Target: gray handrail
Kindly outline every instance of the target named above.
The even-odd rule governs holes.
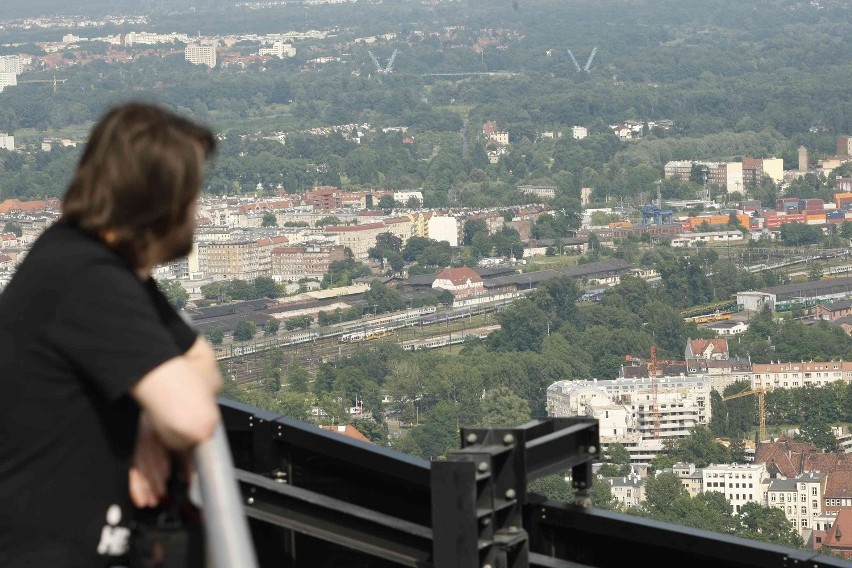
[[[213,568],[259,568],[236,480],[233,462],[224,427],[220,421],[215,431],[213,437],[194,448],[194,457],[200,483],[205,531],[209,558],[207,565]]]

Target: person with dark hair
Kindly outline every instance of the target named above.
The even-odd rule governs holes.
[[[39,238],[0,297],[0,491],[0,567],[105,567],[126,565],[134,507],[156,506],[164,494],[173,452],[182,452],[211,437],[220,419],[215,397],[221,386],[221,376],[211,347],[173,310],[150,276],[154,267],[185,255],[191,250],[204,161],[215,151],[216,141],[210,130],[157,106],[131,102],[113,109],[95,126],[64,199],[61,218]]]

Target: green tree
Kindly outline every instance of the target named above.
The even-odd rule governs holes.
[[[221,345],[223,341],[224,337],[224,333],[221,329],[217,329],[210,332],[209,331],[208,338],[212,345]]]
[[[390,210],[394,209],[396,207],[396,203],[391,195],[383,195],[378,201],[377,206],[379,209]]]
[[[4,232],[12,233],[18,238],[22,236],[23,232],[22,226],[16,221],[9,220],[5,222],[4,227]]]
[[[309,380],[310,376],[307,370],[294,358],[289,365],[285,378],[290,392],[307,393],[310,391],[309,386]]]
[[[277,219],[276,214],[270,211],[264,213],[262,221],[262,227],[277,227]]]
[[[278,319],[272,318],[264,322],[264,336],[273,336],[277,334],[280,327],[280,323]]]
[[[745,538],[764,541],[786,546],[799,548],[804,544],[796,529],[792,527],[781,509],[766,507],[756,503],[750,502],[741,506],[738,516],[739,526],[736,534]]]
[[[515,394],[508,387],[501,386],[484,392],[482,400],[482,414],[481,423],[483,427],[514,427],[528,422],[531,417],[529,403],[523,398]]]
[[[266,277],[257,277],[254,281],[254,285],[257,297],[276,298],[280,296],[280,291],[278,286],[272,278]]]
[[[189,294],[177,280],[163,280],[157,281],[157,285],[173,307],[179,310],[185,307],[189,298]]]
[[[675,503],[679,500],[690,498],[679,477],[672,473],[660,473],[659,475],[646,477],[645,488],[646,501],[643,508],[650,513],[652,517],[660,519],[666,519],[676,510]]]
[[[247,341],[253,338],[257,331],[256,325],[253,321],[247,320],[243,320],[237,324],[233,332],[234,340],[239,341]]]
[[[800,428],[799,433],[796,438],[801,441],[813,443],[815,446],[828,452],[835,452],[839,450],[839,446],[837,438],[833,434],[829,423],[816,412],[809,414],[805,421]]]

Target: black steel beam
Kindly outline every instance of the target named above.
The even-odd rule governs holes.
[[[530,547],[533,552],[567,561],[581,563],[601,568],[621,567],[626,564],[667,566],[674,565],[696,568],[715,568],[721,566],[737,568],[777,568],[799,566],[811,568],[849,568],[847,561],[810,552],[632,516],[614,512],[580,508],[549,501],[536,504],[529,504],[525,510],[526,527],[530,534]]]
[[[432,568],[432,529],[303,489],[276,482],[260,475],[238,470],[237,478],[244,501],[246,514],[250,518],[281,527],[404,566],[416,568]],[[299,565],[311,566],[310,559],[298,559]]]
[[[544,476],[566,470],[585,463],[590,463],[598,457],[600,448],[597,419],[551,419],[553,431],[546,433],[546,429],[537,426],[536,433],[542,434],[534,439],[527,438],[526,451],[527,480],[531,481]]]

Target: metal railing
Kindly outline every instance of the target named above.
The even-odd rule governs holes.
[[[592,462],[599,452],[597,420],[576,418],[536,421],[511,429],[461,429],[460,448],[445,460],[432,463],[228,400],[219,402],[235,465],[235,479],[214,481],[210,474],[204,502],[218,502],[220,487],[239,491],[216,511],[205,505],[205,516],[247,518],[260,566],[296,568],[321,566],[447,568],[521,568],[618,567],[632,565],[756,568],[804,566],[811,568],[850,567],[847,561],[818,554],[586,507]],[[580,499],[575,503],[556,503],[526,492],[527,482],[549,474],[570,470]],[[216,568],[254,566],[236,555],[240,545],[228,542],[212,551]],[[209,455],[198,455],[200,470],[216,469],[226,477],[227,464],[213,463],[226,448],[220,438]],[[225,522],[208,527],[208,539],[227,541],[229,529]]]

